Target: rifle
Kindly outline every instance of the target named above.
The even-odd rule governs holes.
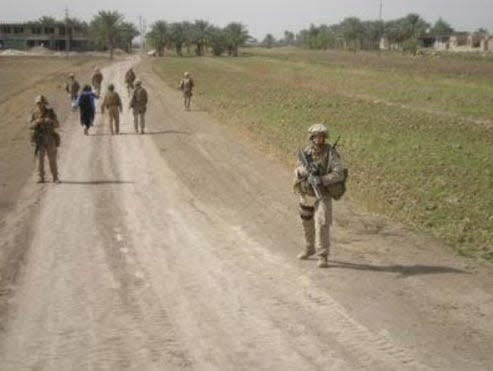
[[[312,161],[308,159],[304,151],[300,150],[298,154],[299,159],[303,166],[304,166],[308,173],[307,181],[311,186],[314,192],[317,199],[322,199],[322,193],[319,186],[323,185],[319,176],[319,169],[317,165]]]
[[[44,131],[40,124],[36,124],[35,126],[30,129],[34,132],[32,132],[31,137],[31,141],[34,145],[35,146],[34,153],[34,157],[36,157],[37,156],[40,149],[42,143],[42,139]]]
[[[339,140],[340,140],[341,136],[338,136],[338,137],[332,146],[333,149],[335,149],[337,145]]]

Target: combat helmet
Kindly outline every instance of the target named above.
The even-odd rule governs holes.
[[[190,77],[190,73],[189,72],[185,72],[184,75],[185,79],[186,78]]]
[[[41,103],[46,104],[48,104],[48,102],[45,96],[43,95],[40,95],[36,96],[35,100],[35,104]]]
[[[328,131],[327,127],[324,124],[320,123],[319,123],[311,125],[308,130],[309,134],[309,137],[310,141],[314,137],[320,134],[324,134],[327,138],[328,136]]]
[[[134,83],[135,86],[140,86],[142,85],[142,81],[140,79],[136,79]]]

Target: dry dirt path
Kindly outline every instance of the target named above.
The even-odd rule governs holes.
[[[493,278],[489,268],[455,257],[437,243],[412,234],[380,218],[355,213],[349,203],[337,204],[333,255],[330,269],[315,269],[315,261],[299,262],[294,258],[302,243],[294,196],[290,193],[290,172],[249,145],[203,111],[183,112],[178,92],[164,85],[144,66],[139,72],[151,96],[147,135],[134,135],[129,112],[124,113],[121,136],[111,136],[100,118],[91,136],[83,136],[74,114],[64,132],[60,161],[61,185],[26,185],[17,206],[2,224],[0,259],[0,370],[261,370],[407,370],[430,369],[457,370],[489,370],[493,364]],[[105,81],[114,81],[121,93],[123,74],[134,59],[104,69]]]

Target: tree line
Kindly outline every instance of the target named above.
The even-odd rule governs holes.
[[[163,55],[165,49],[175,49],[177,56],[182,56],[184,47],[187,49],[188,53],[193,52],[200,57],[204,55],[209,48],[214,56],[219,56],[225,53],[230,56],[238,56],[239,47],[243,46],[251,38],[246,27],[242,24],[237,22],[232,22],[223,28],[211,24],[203,20],[196,20],[192,23],[187,21],[169,23],[163,20],[159,20],[152,24],[150,30],[146,35],[146,42],[155,49],[158,55]]]
[[[238,56],[239,50],[251,38],[245,25],[237,22],[232,22],[222,28],[203,20],[187,21],[169,23],[160,19],[152,24],[148,33],[144,35],[148,45],[156,50],[158,55],[162,55],[165,49],[175,49],[177,56],[182,56],[185,48],[189,54],[194,52],[197,56],[204,56],[209,49],[215,57],[226,53],[231,56]],[[46,27],[61,26],[66,25],[89,37],[95,49],[104,50],[109,50],[112,58],[114,49],[119,48],[130,51],[133,39],[141,34],[131,22],[126,22],[122,14],[116,11],[99,11],[89,23],[75,18],[69,18],[61,20],[45,16],[33,22],[28,22],[29,25]]]
[[[355,17],[349,17],[337,24],[316,26],[312,24],[308,29],[304,29],[297,33],[285,31],[284,38],[277,40],[269,33],[260,44],[267,47],[278,45],[297,45],[312,49],[321,49],[336,48],[357,50],[358,49],[378,49],[381,38],[385,37],[390,44],[397,45],[405,49],[416,47],[424,36],[449,36],[455,32],[454,28],[440,17],[434,24],[427,23],[419,14],[411,13],[406,16],[398,19],[387,21],[363,21]],[[483,27],[475,32],[482,33],[488,33]]]

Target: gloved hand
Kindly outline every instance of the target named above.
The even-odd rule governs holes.
[[[308,175],[308,173],[304,166],[299,166],[298,168],[297,166],[296,172],[298,179],[305,179]]]
[[[322,185],[322,180],[320,176],[310,175],[308,178],[308,182],[314,186],[318,186]]]

